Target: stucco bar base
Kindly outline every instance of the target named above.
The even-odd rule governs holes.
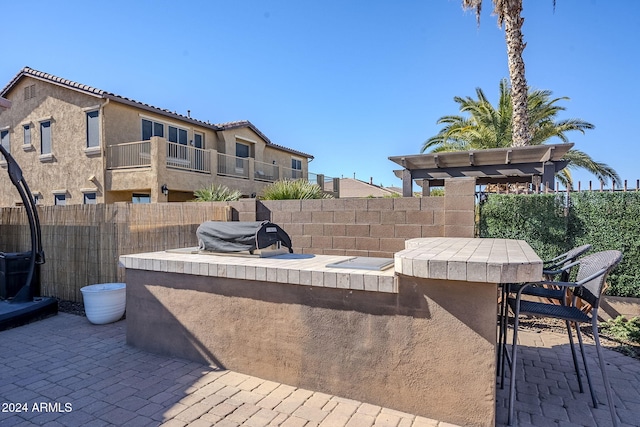
[[[431,279],[397,275],[397,293],[308,286],[127,268],[127,343],[149,351],[217,365],[223,368],[295,386],[358,400],[460,425],[494,426],[495,408],[496,284]]]

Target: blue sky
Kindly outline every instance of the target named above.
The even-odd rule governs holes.
[[[386,186],[402,184],[392,171],[399,167],[387,157],[419,153],[423,142],[439,132],[439,117],[458,112],[453,96],[475,96],[475,87],[480,87],[495,104],[500,79],[508,76],[504,31],[497,27],[490,0],[486,0],[479,28],[471,11],[462,11],[461,0],[302,0],[231,0],[189,1],[137,0],[96,2],[68,0],[62,2],[2,0],[0,87],[26,66],[183,114],[190,110],[192,117],[217,123],[248,119],[275,143],[315,155],[309,171],[333,177],[354,177]],[[640,2],[636,0],[558,0],[554,12],[552,0],[524,0],[524,25],[526,77],[531,88],[551,90],[556,97],[566,96],[571,99],[560,104],[567,109],[560,118],[578,118],[595,124],[595,130],[568,135],[577,148],[614,167],[622,178],[634,184],[639,177],[635,147],[639,141],[634,130],[638,113],[635,101],[640,98],[640,65],[639,54]],[[574,179],[585,182],[596,178],[586,173],[574,173]]]

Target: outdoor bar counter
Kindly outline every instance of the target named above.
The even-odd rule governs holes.
[[[152,352],[186,358],[294,386],[353,399],[459,425],[493,426],[495,417],[497,283],[539,280],[543,263],[526,242],[506,239],[422,238],[407,241],[404,250],[396,253],[393,267],[379,271],[346,269],[326,266],[353,257],[289,254],[267,258],[167,252],[157,252],[123,256],[119,259],[126,268],[127,296],[127,343]]]

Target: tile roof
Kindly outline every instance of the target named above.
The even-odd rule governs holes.
[[[33,69],[29,67],[25,67],[20,71],[14,77],[0,92],[0,97],[4,96],[23,76],[27,76],[59,85],[86,93],[92,95],[122,103],[194,124],[211,129],[215,131],[220,131],[238,128],[247,127],[254,131],[257,134],[269,145],[302,157],[313,159],[312,155],[273,143],[259,130],[250,122],[246,120],[237,121],[218,124],[197,120],[170,110],[161,108],[96,88],[66,79],[61,78],[54,75]]]
[[[402,194],[391,189],[380,186],[354,178],[340,178],[340,197],[344,198],[353,197],[383,197],[387,196],[390,197],[396,194]]]

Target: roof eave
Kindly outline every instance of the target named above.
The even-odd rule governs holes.
[[[0,97],[4,97],[8,92],[12,90],[15,86],[23,77],[27,77],[79,92],[88,95],[102,99],[104,91],[85,85],[80,84],[69,80],[63,79],[53,75],[35,70],[25,66],[20,72],[18,72],[10,82],[4,87],[0,93]]]
[[[215,131],[220,130],[219,126],[215,124],[205,122],[195,119],[173,112],[156,107],[110,93],[105,93],[103,97],[112,101],[127,105],[167,117],[186,122],[202,127],[211,129]]]
[[[267,143],[267,146],[273,147],[282,151],[288,152],[295,155],[309,159],[314,159],[314,156],[300,151],[283,146],[274,143],[254,125],[248,120],[244,120],[242,121],[232,122],[220,124],[216,125],[221,129],[218,130],[229,130],[246,127],[250,129],[254,132]]]

